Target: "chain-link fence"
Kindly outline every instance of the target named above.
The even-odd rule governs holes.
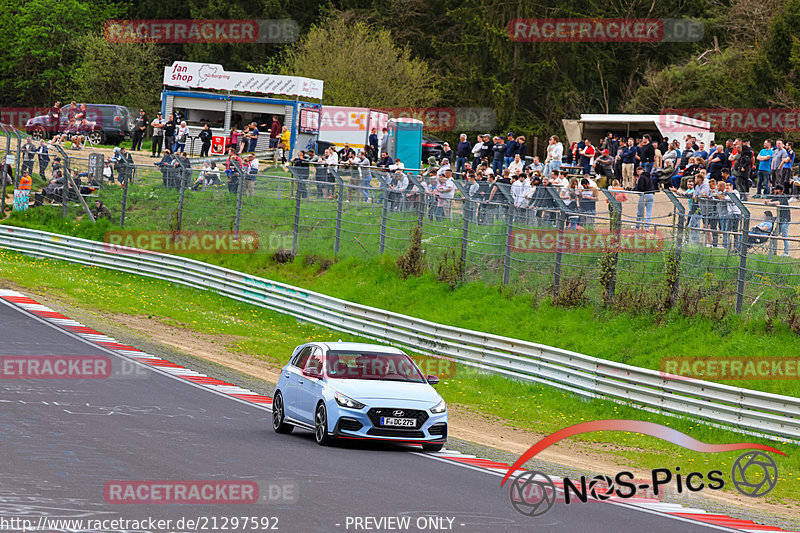
[[[81,152],[81,158],[64,153],[63,172],[75,179],[34,193],[35,205],[29,211],[57,211],[65,218],[91,218],[98,199],[109,209],[112,221],[128,230],[247,232],[258,237],[260,254],[281,250],[306,256],[366,258],[386,254],[396,258],[408,250],[414,229],[419,227],[424,261],[434,272],[463,280],[512,285],[532,292],[557,294],[582,285],[578,296],[594,301],[647,298],[657,294],[674,299],[691,290],[714,305],[735,306],[738,313],[797,294],[800,277],[800,205],[791,194],[744,201],[732,192],[698,199],[668,190],[647,194],[625,191],[539,187],[488,181],[477,182],[360,166],[331,167],[307,163],[254,172],[249,167],[218,161],[214,166],[182,158],[143,165],[96,163]]]

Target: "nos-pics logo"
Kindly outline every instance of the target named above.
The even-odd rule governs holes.
[[[720,490],[727,485],[726,472],[719,470],[685,472],[676,467],[652,469],[649,478],[635,480],[632,472],[617,472],[614,476],[600,475],[589,478],[582,476],[576,480],[565,478],[556,481],[543,472],[528,470],[516,475],[509,486],[509,497],[514,508],[521,513],[531,517],[546,514],[559,500],[566,504],[586,503],[590,500],[603,501],[611,498],[624,499],[634,498],[644,492],[657,496],[670,486],[678,493],[695,492],[702,490]],[[749,497],[761,497],[772,491],[777,484],[778,472],[775,460],[767,452],[785,455],[780,451],[769,446],[753,443],[741,443],[716,445],[704,443],[674,429],[656,423],[630,420],[600,420],[570,426],[548,436],[536,443],[511,466],[501,483],[502,487],[528,461],[540,452],[558,441],[577,434],[599,431],[625,431],[639,433],[655,437],[700,453],[714,453],[747,450],[735,460],[730,472],[730,482],[742,494]]]

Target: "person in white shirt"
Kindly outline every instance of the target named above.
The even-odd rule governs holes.
[[[451,219],[451,207],[455,192],[455,184],[452,178],[452,172],[450,167],[445,167],[438,172],[438,183],[434,192],[438,198],[437,214],[436,217],[440,222],[443,218]]]
[[[471,152],[473,156],[473,167],[477,168],[480,162],[480,155],[483,148],[483,136],[479,133],[476,138],[476,141],[472,148]]]
[[[561,167],[564,151],[563,144],[559,142],[559,138],[557,135],[553,135],[549,140],[549,144],[547,148],[547,155],[545,161],[544,174],[545,176],[549,175],[554,171],[559,171]]]
[[[390,190],[388,196],[388,210],[399,211],[402,206],[402,201],[409,182],[408,178],[402,170],[396,170],[393,175],[389,187]]]
[[[559,171],[552,170],[552,177],[550,181],[550,186],[558,188],[562,188],[567,186],[568,182],[567,177]]]
[[[530,185],[526,186],[525,179],[519,175],[515,177],[517,178],[512,178],[513,180],[511,187],[511,193],[515,207],[522,207],[524,202],[524,198],[525,194],[530,187]]]
[[[399,157],[394,160],[394,164],[388,166],[389,171],[403,170],[405,169],[404,165]]]
[[[185,151],[185,147],[187,138],[189,134],[189,129],[186,122],[182,121],[177,131],[174,144],[174,148],[173,153],[180,153]]]
[[[524,167],[524,163],[521,159],[519,154],[516,154],[513,161],[509,164],[508,169],[513,177],[522,171]]]

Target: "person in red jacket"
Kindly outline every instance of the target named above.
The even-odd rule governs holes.
[[[273,116],[273,120],[270,129],[270,136],[269,145],[270,149],[277,149],[282,130],[281,124],[278,120],[278,116]]]

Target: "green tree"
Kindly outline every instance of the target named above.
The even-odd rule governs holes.
[[[16,102],[22,105],[42,105],[65,93],[71,70],[82,52],[75,39],[84,34],[97,31],[108,18],[112,18],[119,13],[119,5],[99,1],[61,0],[54,2],[50,0],[28,0],[23,2],[10,2],[5,5],[8,10],[2,20],[2,33],[6,33],[3,52],[0,56],[0,70],[5,74],[0,80],[0,92],[5,102]]]
[[[434,105],[438,101],[437,78],[423,61],[412,58],[409,50],[396,45],[389,31],[377,29],[361,21],[342,15],[328,19],[325,24],[312,27],[299,44],[287,53],[282,65],[282,73],[324,80],[324,103],[335,105],[372,107],[427,106]]]
[[[144,108],[152,112],[158,105],[164,66],[158,46],[152,43],[134,44],[108,43],[101,35],[88,34],[80,37],[75,41],[81,52],[75,67],[69,71],[69,85],[73,99],[101,103],[110,103],[127,106],[133,109]]]

